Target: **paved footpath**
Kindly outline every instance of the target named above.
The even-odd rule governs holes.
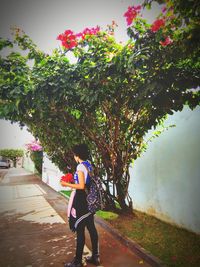
[[[70,231],[68,227],[66,212],[67,206],[67,199],[42,182],[40,178],[22,169],[10,168],[5,176],[0,181],[0,267],[42,267],[53,266],[58,267],[62,266],[73,258],[75,250],[75,234]],[[100,240],[100,249],[102,264],[105,267],[145,267],[154,266],[149,264],[142,258],[135,254],[121,242],[112,234],[99,224],[97,224]],[[90,247],[90,242],[88,234],[86,232],[86,245],[84,251],[84,256],[91,254]],[[88,264],[87,266],[93,266]]]

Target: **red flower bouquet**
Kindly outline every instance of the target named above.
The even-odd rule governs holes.
[[[68,173],[66,174],[61,177],[61,181],[63,181],[69,183],[74,183],[74,179],[72,174],[70,173]]]

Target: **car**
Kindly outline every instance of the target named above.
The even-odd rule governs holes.
[[[10,161],[7,159],[0,159],[0,168],[10,168]]]

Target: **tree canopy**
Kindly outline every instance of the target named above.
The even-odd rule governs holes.
[[[162,11],[158,18],[151,24],[140,16],[142,9],[151,7],[152,1],[144,1],[143,6],[132,6],[124,13],[127,23],[127,32],[130,38],[125,45],[115,42],[114,33],[116,25],[114,21],[105,31],[99,27],[85,28],[82,32],[74,33],[70,28],[56,38],[61,41],[61,47],[53,50],[52,55],[47,54],[39,49],[27,35],[19,29],[15,29],[14,41],[0,39],[0,48],[17,45],[23,50],[28,51],[27,55],[13,51],[6,57],[0,56],[0,104],[0,111],[1,117],[15,121],[19,121],[22,125],[26,124],[35,137],[39,138],[44,150],[59,167],[64,172],[75,167],[71,148],[75,143],[86,142],[90,147],[92,154],[92,159],[96,166],[96,171],[104,177],[105,189],[107,193],[109,208],[114,207],[116,200],[123,209],[132,208],[132,201],[128,194],[128,187],[130,179],[129,168],[131,161],[139,156],[144,148],[144,137],[148,130],[155,127],[165,119],[167,114],[182,110],[184,105],[188,105],[192,110],[199,104],[200,64],[199,55],[200,49],[199,6],[198,1],[191,1],[186,5],[184,0],[174,1],[159,1],[163,6]],[[76,58],[76,63],[70,63],[67,55],[70,50]],[[29,60],[33,60],[33,67],[29,65]]]

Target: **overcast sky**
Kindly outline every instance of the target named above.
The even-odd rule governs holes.
[[[129,6],[140,4],[143,1],[119,0],[37,0],[1,0],[0,17],[0,36],[3,37],[12,38],[10,28],[14,26],[20,27],[34,42],[40,49],[47,53],[51,53],[53,49],[60,46],[60,42],[56,38],[58,34],[63,33],[66,29],[70,29],[76,32],[80,32],[86,27],[94,27],[98,25],[104,29],[105,29],[107,24],[111,24],[114,19],[118,25],[115,36],[118,41],[126,42],[127,38],[126,29],[126,21],[123,15]],[[19,147],[22,147],[23,140],[32,138],[29,133],[27,134],[25,130],[21,131],[15,123],[15,125],[11,125],[0,120],[0,148],[12,143],[19,143]],[[149,22],[153,21],[160,10],[157,4],[154,4],[152,10],[144,13],[143,16],[147,18]]]
[[[119,41],[123,41],[127,40],[126,29],[126,21],[123,15],[129,6],[139,4],[143,1],[123,0],[44,0],[1,0],[0,18],[1,22],[0,35],[3,37],[11,37],[10,31],[10,27],[16,25],[25,31],[38,46],[41,49],[46,52],[50,52],[54,48],[59,46],[60,42],[56,40],[57,35],[63,32],[67,29],[71,29],[78,33],[86,27],[94,27],[97,25],[101,26],[105,28],[107,24],[111,24],[114,19],[119,26],[116,31],[116,39]],[[144,13],[144,16],[151,22],[157,13],[158,15],[158,5],[154,4],[152,10]]]

